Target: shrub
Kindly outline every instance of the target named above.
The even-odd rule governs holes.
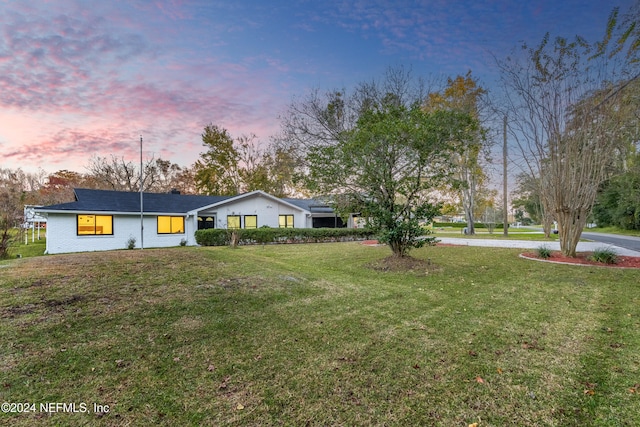
[[[446,223],[448,222],[434,222],[433,225],[434,228],[445,228],[443,227],[457,228],[461,229],[467,227],[467,222]],[[474,222],[475,229],[484,229],[488,228],[488,224],[485,224],[481,222]],[[503,229],[503,223],[496,223],[492,225],[494,229]]]
[[[241,229],[235,230],[239,245],[277,243],[313,243],[347,241],[370,239],[374,237],[371,231],[365,229],[329,228],[260,228],[256,229]],[[222,246],[230,244],[230,233],[225,229],[208,229],[196,231],[195,235],[197,244],[204,246]]]
[[[136,244],[136,238],[132,236],[127,240],[126,245],[126,249],[127,249],[131,250],[135,248]]]
[[[552,250],[548,247],[544,245],[537,248],[537,256],[542,259],[546,259],[550,258],[552,254]]]
[[[613,249],[607,248],[597,248],[594,252],[590,258],[595,261],[606,264],[613,264],[617,263],[617,253]]]

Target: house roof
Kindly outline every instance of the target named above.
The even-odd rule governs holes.
[[[299,199],[283,198],[282,200],[299,207],[312,213],[334,213],[334,210],[329,206],[315,199]]]
[[[36,209],[40,211],[84,211],[93,212],[97,211],[112,212],[140,212],[140,192],[129,192],[105,190],[83,189],[74,189],[76,201],[68,203],[58,204]],[[143,193],[143,206],[144,212],[156,213],[185,213],[207,205],[212,205],[228,199],[233,196],[213,196],[187,195],[167,193]]]
[[[285,198],[279,199],[261,191],[256,191],[235,196],[215,196],[187,195],[168,193],[143,193],[143,204],[144,212],[151,213],[185,213],[217,205],[258,194],[272,198],[294,206],[311,213],[334,213],[330,207],[314,199],[297,199]],[[74,211],[89,212],[109,212],[140,213],[140,193],[106,190],[84,189],[74,189],[75,201],[67,203],[59,204],[36,208],[37,211],[46,212]]]

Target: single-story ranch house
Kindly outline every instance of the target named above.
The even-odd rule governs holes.
[[[181,244],[196,245],[195,230],[211,228],[258,228],[264,226],[290,228],[352,227],[355,220],[353,216],[344,223],[329,206],[312,199],[300,199],[278,198],[262,191],[255,191],[235,196],[217,196],[183,195],[176,191],[169,193],[143,193],[141,214],[141,193],[85,189],[74,189],[76,201],[37,208],[35,210],[47,218],[46,254],[124,249],[133,237],[138,248],[142,239],[144,248],[177,246]]]

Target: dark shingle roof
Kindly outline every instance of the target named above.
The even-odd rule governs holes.
[[[140,193],[106,190],[82,189],[74,189],[76,201],[72,202],[47,206],[36,209],[44,211],[124,212],[136,213],[140,211]],[[237,196],[215,196],[187,195],[168,193],[143,193],[143,202],[144,212],[155,213],[186,213],[200,208],[218,203]],[[281,200],[313,213],[334,213],[333,209],[321,201],[314,199],[301,199],[283,198]]]
[[[48,206],[38,209],[43,210],[96,211],[123,212],[140,212],[140,193],[104,190],[82,189],[75,189],[76,201],[72,202]],[[145,212],[184,213],[231,198],[231,196],[213,196],[187,195],[167,193],[143,193],[143,207]]]

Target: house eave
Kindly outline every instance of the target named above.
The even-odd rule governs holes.
[[[89,210],[77,210],[38,210],[39,213],[46,214],[73,214],[96,215],[108,215],[131,216],[140,216],[140,212],[120,211],[111,211]],[[183,216],[187,217],[195,214],[193,212],[161,212],[143,211],[143,216]]]
[[[193,215],[199,212],[208,210],[224,206],[224,205],[233,203],[246,198],[255,197],[263,197],[272,201],[275,203],[279,203],[285,205],[302,213],[311,214],[309,211],[300,207],[290,203],[284,200],[271,195],[261,190],[256,190],[251,192],[232,197],[212,204],[203,206],[188,212]]]

